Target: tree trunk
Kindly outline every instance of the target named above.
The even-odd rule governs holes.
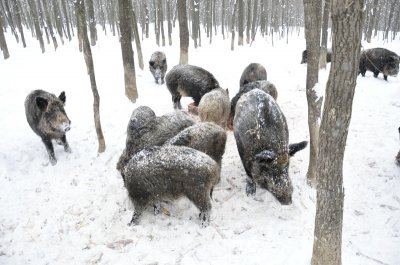
[[[246,27],[246,43],[249,44],[250,42],[250,36],[251,20],[251,0],[247,0],[247,10]]]
[[[158,12],[159,28],[161,32],[162,44],[163,48],[165,45],[165,41],[164,24],[164,20],[163,9],[162,0],[158,0]]]
[[[15,14],[16,25],[20,34],[24,49],[26,47],[26,43],[23,29],[21,15],[21,11],[19,6],[17,2],[16,1],[12,1],[12,6],[14,12],[15,12],[14,16]]]
[[[171,6],[171,0],[167,0],[166,5],[167,3],[166,12],[167,10],[167,15],[168,31],[168,36],[169,46],[173,45],[172,44],[172,27]]]
[[[57,31],[60,38],[62,44],[64,44],[63,36],[64,38],[63,31],[63,25],[62,20],[61,13],[58,0],[54,0],[52,1],[53,5],[53,13],[55,17],[55,22]]]
[[[47,3],[48,0],[42,0],[43,8],[44,10],[45,20],[50,33],[51,38],[54,46],[55,50],[58,48],[58,44],[53,30],[53,26],[52,24],[50,15]]]
[[[318,120],[320,117],[322,98],[318,98],[317,94],[314,88],[318,81],[320,43],[321,21],[321,4],[320,0],[304,0],[305,34],[306,38],[307,60],[307,73],[306,90],[308,106],[308,119],[310,138],[310,153],[309,166],[307,176],[307,180],[309,184],[314,186],[316,182],[316,166],[318,151],[318,141],[319,127]]]
[[[68,0],[61,0],[62,6],[62,8],[64,16],[66,22],[65,22],[67,29],[68,40],[71,41],[72,39],[70,27],[69,15],[68,14],[66,6],[66,1]]]
[[[361,43],[362,27],[363,0],[355,0],[346,6],[342,1],[332,0],[333,53],[333,58],[326,90],[326,97],[321,126],[317,173],[317,208],[315,220],[314,243],[312,261],[312,265],[341,265],[341,251],[344,195],[343,182],[343,159],[352,109],[352,105],[358,71],[358,66]]]
[[[222,0],[221,21],[221,27],[223,39],[225,39],[225,10],[226,6],[225,1],[227,0]]]
[[[125,95],[134,103],[138,97],[138,94],[136,84],[136,79],[134,63],[134,57],[131,40],[132,38],[131,34],[132,30],[130,24],[131,18],[130,14],[132,5],[130,0],[118,0],[119,18],[120,24],[119,22],[120,34],[120,40],[122,55],[124,69],[125,91]]]
[[[321,46],[319,62],[320,64],[320,69],[325,69],[326,67],[327,59],[326,61],[327,53],[327,47],[328,27],[329,17],[330,5],[330,1],[332,0],[325,0],[323,13],[322,28]]]
[[[132,12],[131,14],[132,20],[132,25],[135,42],[138,56],[139,65],[140,69],[144,70],[144,65],[142,52],[140,39],[137,24],[136,14],[135,11],[132,9],[131,8]]]
[[[237,0],[238,2],[238,40],[238,45],[241,46],[244,44],[244,0]]]
[[[96,45],[97,37],[96,22],[94,14],[93,0],[84,0],[87,2],[88,12],[89,25],[90,37],[90,42],[92,46],[94,46]]]
[[[199,23],[200,19],[199,18],[199,8],[200,8],[199,4],[199,0],[192,0],[193,9],[192,12],[192,38],[194,42],[194,47],[197,48],[198,46],[198,41]]]
[[[10,56],[7,45],[4,34],[3,30],[2,21],[0,17],[0,50],[4,52],[3,53],[4,59],[8,59]]]
[[[238,5],[238,1],[241,1],[239,0],[234,0],[234,5],[232,17],[231,22],[231,48],[232,52],[234,49],[235,33],[235,23],[237,11]]]
[[[256,34],[257,30],[256,25],[257,27],[258,11],[258,0],[254,0],[253,13],[251,28],[251,41],[252,43],[255,39]]]
[[[100,98],[97,89],[93,61],[89,40],[87,33],[87,28],[86,24],[85,13],[84,0],[77,0],[75,3],[76,12],[78,20],[78,31],[80,31],[79,35],[81,35],[83,43],[83,51],[88,73],[90,78],[91,87],[94,99],[93,107],[94,111],[94,117],[95,125],[98,141],[99,146],[98,147],[98,153],[101,153],[105,151],[105,142],[101,126],[100,117],[99,107],[100,103]]]
[[[387,25],[386,26],[384,39],[388,42],[389,36],[389,31],[391,27],[392,23],[392,21],[394,13],[396,7],[395,5],[398,0],[391,0],[389,11],[389,16],[387,21]]]
[[[42,52],[43,54],[45,51],[45,47],[42,34],[39,23],[38,10],[36,4],[34,0],[28,0],[28,3],[30,10],[31,15],[33,20],[35,31],[36,37],[39,41]]]
[[[178,0],[178,18],[179,22],[180,42],[180,58],[179,63],[182,64],[187,64],[188,62],[188,56],[189,36],[187,20],[186,1],[187,0]]]

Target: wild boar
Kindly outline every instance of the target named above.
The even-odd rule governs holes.
[[[260,80],[262,81],[256,81],[248,83],[241,87],[240,88],[237,94],[232,98],[231,103],[231,107],[230,111],[231,119],[230,117],[231,123],[233,122],[233,118],[235,115],[235,110],[237,102],[242,95],[254,89],[260,89],[265,92],[269,94],[276,100],[277,98],[277,90],[274,84],[270,82],[265,80]]]
[[[147,147],[160,146],[184,129],[194,124],[193,121],[189,115],[181,111],[175,111],[159,117],[157,117],[152,109],[146,106],[141,106],[133,111],[127,127],[127,136],[125,149],[121,155],[117,164],[117,169],[121,174],[124,179],[123,171],[125,166],[133,155],[142,149]]]
[[[247,195],[253,195],[256,191],[256,183],[271,192],[278,201],[282,204],[290,204],[292,200],[293,187],[289,175],[289,158],[294,155],[297,151],[304,149],[307,145],[306,141],[295,144],[288,145],[289,133],[285,117],[274,99],[268,94],[258,89],[254,89],[242,95],[237,103],[236,112],[234,119],[234,134],[241,159],[247,175],[248,176],[246,190]]]
[[[222,157],[225,151],[227,136],[226,131],[221,127],[211,122],[201,122],[188,127],[166,142],[166,145],[186,146],[195,149],[204,153],[208,155],[212,158],[221,166]]]
[[[327,63],[331,62],[332,52],[332,50],[331,49],[327,49],[326,60]],[[301,64],[303,64],[307,63],[307,50],[304,50],[302,53],[302,57]]]
[[[200,120],[204,122],[208,121],[209,122],[213,122],[221,127],[226,128],[228,119],[229,118],[230,108],[229,92],[228,89],[217,88],[204,95],[200,101],[198,108]]]
[[[68,117],[64,109],[66,98],[65,92],[62,92],[57,98],[54,94],[41,90],[33,90],[27,97],[25,101],[25,111],[27,122],[35,133],[42,139],[47,151],[51,165],[55,165],[57,162],[54,151],[52,140],[55,140],[63,145],[66,152],[72,152],[66,138],[66,132],[70,130],[70,126],[71,122]]]
[[[383,74],[386,81],[388,76],[397,76],[399,69],[399,63],[400,59],[397,54],[389,50],[382,48],[372,48],[374,49],[369,49],[362,51],[360,55],[359,68],[359,73],[364,77],[367,70],[373,72],[375,78],[378,78],[379,72]]]
[[[181,102],[180,104],[181,97],[185,97],[188,96],[193,98],[195,107],[196,105],[197,107],[203,95],[209,92],[214,89],[219,87],[219,83],[211,73],[204,69],[200,67],[186,64],[187,65],[176,65],[167,73],[166,78],[166,84],[168,89],[172,96],[172,100],[174,109],[182,109]]]
[[[255,81],[263,80],[267,80],[267,72],[265,68],[261,64],[257,63],[251,63],[246,67],[241,76],[240,81],[240,87],[248,83]]]
[[[157,51],[152,54],[150,59],[149,62],[149,68],[157,84],[164,84],[164,77],[167,71],[167,64],[166,57],[164,53],[160,51]]]
[[[183,196],[188,198],[201,211],[199,216],[202,226],[207,226],[210,221],[210,213],[211,209],[210,194],[215,184],[218,183],[220,176],[220,169],[218,164],[211,158],[207,155],[194,149],[182,146],[160,146],[148,148],[143,149],[132,157],[124,170],[125,180],[125,186],[128,192],[129,197],[134,205],[134,212],[130,224],[138,224],[140,216],[147,206],[156,204],[160,201],[171,201]]]

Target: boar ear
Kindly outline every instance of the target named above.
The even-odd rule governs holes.
[[[226,92],[229,97],[229,89],[227,87]]]
[[[36,99],[36,103],[40,110],[45,111],[45,110],[47,107],[48,103],[47,99],[41,97],[37,97]]]
[[[273,162],[276,158],[276,153],[274,151],[270,150],[265,150],[255,155],[255,158],[258,163],[269,163]]]
[[[65,104],[66,100],[66,96],[64,91],[62,92],[61,93],[58,98]]]
[[[303,149],[307,146],[308,142],[307,141],[303,141],[303,142],[292,144],[289,145],[289,156],[292,156],[299,151]]]

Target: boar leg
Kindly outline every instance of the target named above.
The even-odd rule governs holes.
[[[387,81],[387,75],[384,75],[384,80]]]
[[[179,94],[177,95],[173,95],[172,97],[173,105],[174,109],[182,109],[182,107],[180,102],[181,98],[181,95]]]
[[[199,218],[201,221],[201,226],[204,227],[208,226],[210,222],[211,203],[209,198],[210,192],[204,192],[200,193],[191,191],[193,192],[189,192],[188,197],[188,199],[194,203],[196,207],[200,210]]]
[[[128,223],[129,226],[134,225],[138,225],[139,223],[139,219],[142,214],[142,213],[146,207],[147,203],[148,202],[140,200],[136,200],[133,202],[134,206],[134,212],[131,220],[130,223]]]
[[[253,179],[247,178],[246,181],[246,195],[248,196],[252,196],[256,194],[256,184]]]
[[[57,162],[54,152],[53,145],[51,141],[52,140],[46,139],[42,139],[43,142],[46,148],[47,152],[49,156],[50,163],[54,166]]]
[[[377,78],[379,74],[379,71],[373,71],[374,77]]]
[[[62,144],[64,147],[65,152],[71,153],[71,149],[67,141],[66,136],[65,134],[61,139]]]

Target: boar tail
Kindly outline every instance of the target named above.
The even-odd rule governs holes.
[[[293,144],[289,144],[289,156],[292,156],[299,151],[302,150],[307,146],[308,142],[307,141],[303,141],[298,143]]]

